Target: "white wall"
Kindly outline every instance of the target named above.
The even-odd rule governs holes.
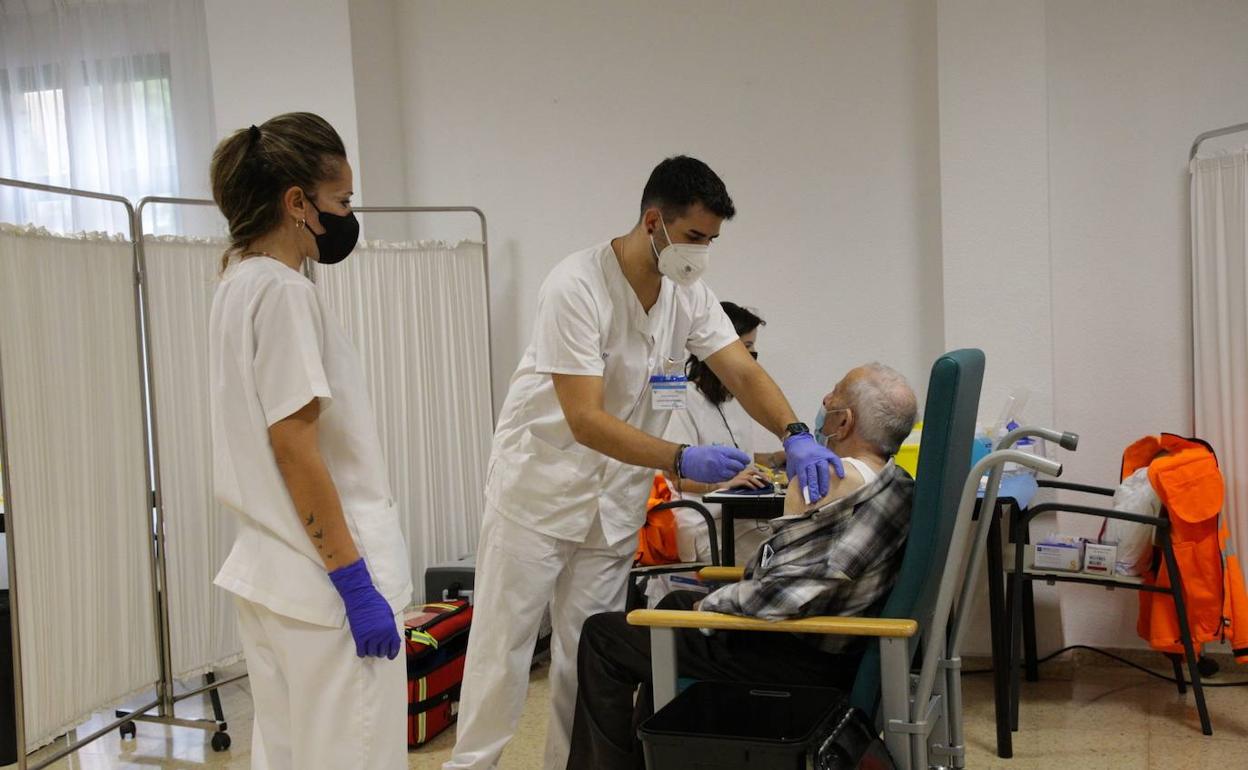
[[[941,224],[943,252],[945,336],[948,347],[974,346],[984,348],[987,364],[980,412],[986,423],[997,418],[1011,390],[1023,385],[1032,391],[1025,413],[1028,419],[1047,424],[1052,416],[1052,348],[1050,315],[1048,168],[1043,0],[1000,3],[993,0],[952,0],[939,4],[940,171]]]
[[[980,347],[986,352],[986,370],[980,404],[980,419],[986,426],[997,419],[1009,393],[1025,386],[1030,394],[1024,415],[1027,421],[1048,425],[1052,418],[1052,340],[1051,336],[1045,26],[1044,0],[1002,3],[991,0],[950,0],[938,4],[940,184],[945,336],[947,347]],[[990,651],[986,580],[979,590],[977,614],[966,652],[983,655]],[[1037,617],[1043,620],[1059,617],[1057,593],[1036,588]],[[1061,632],[1054,624],[1041,622],[1044,643],[1061,642]]]
[[[1248,120],[1248,5],[1236,0],[1207,0],[1186,3],[1146,0],[1089,3],[1078,0],[1048,0],[1047,18],[1054,373],[1057,424],[1083,434],[1080,450],[1066,459],[1070,479],[1110,485],[1116,480],[1122,449],[1136,437],[1162,431],[1186,433],[1191,430],[1190,311],[1187,157],[1192,139],[1203,131]],[[1063,622],[1069,643],[1144,645],[1135,635],[1136,601],[1132,594],[1073,588],[1063,593]],[[1234,140],[1242,147],[1248,134]]]
[[[357,197],[357,205],[408,205],[407,157],[402,120],[399,40],[396,28],[399,7],[393,0],[349,0],[352,63],[360,153],[359,175],[368,182],[368,197]],[[363,216],[368,228],[367,237],[402,242],[411,237],[414,214],[371,214]]]
[[[346,147],[349,160],[356,171],[355,192],[361,194],[359,151],[348,2],[344,0],[209,0],[205,6],[217,138],[288,111],[311,111],[320,114],[337,129]]]
[[[1033,386],[1028,417],[1082,433],[1080,452],[1063,454],[1069,480],[1111,484],[1124,446],[1144,432],[1190,430],[1186,158],[1191,139],[1202,131],[1248,119],[1248,6],[1234,0],[1104,0],[782,3],[721,2],[612,4],[326,0],[308,3],[213,0],[208,17],[219,134],[288,109],[316,109],[340,128],[372,203],[475,204],[487,211],[491,228],[496,394],[500,398],[531,330],[537,286],[562,255],[628,230],[648,171],[664,156],[684,151],[706,160],[725,178],[741,212],[716,246],[709,281],[722,297],[758,306],[769,322],[761,342],[763,357],[804,418],[839,371],[868,358],[893,363],[922,387],[931,358],[947,346],[978,345],[989,353],[981,416],[993,418],[1011,386]],[[1134,646],[1135,595],[1077,588],[1041,592],[1042,649],[1068,643]],[[411,224],[416,237],[475,236],[473,219],[440,218]],[[275,28],[288,32],[275,41],[258,34]]]
[[[1191,429],[1190,308],[1187,156],[1192,139],[1201,132],[1248,119],[1248,5],[1231,0],[1180,5],[1164,1],[1083,3],[1076,0],[1050,0],[1049,26],[1055,343],[1059,419],[1084,428],[1086,445],[1071,462],[1072,471],[1090,479],[1112,478],[1118,470],[1121,449],[1137,436],[1164,429],[1183,433]]]
[[[947,345],[977,344],[989,354],[981,416],[992,419],[1013,384],[1033,386],[1027,418],[1081,433],[1080,451],[1062,454],[1067,479],[1112,486],[1124,446],[1151,431],[1191,431],[1191,400],[1186,161],[1190,141],[1201,131],[1245,120],[1248,89],[1247,6],[1231,1],[1178,4],[1159,0],[1088,3],[1077,0],[1022,0],[1012,3],[954,0],[939,4],[941,182],[945,323]],[[1114,646],[1145,646],[1135,633],[1136,595],[1064,585],[1058,591],[1037,587],[1042,649],[1074,643]],[[1033,536],[1052,530],[1094,535],[1099,522],[1074,516],[1035,523]],[[972,652],[986,645],[986,639],[974,639]]]
[[[406,2],[400,10],[408,168],[412,198],[424,204],[469,202],[485,209],[491,224],[496,391],[500,397],[530,334],[538,285],[555,262],[570,252],[624,233],[634,224],[642,187],[652,167],[665,156],[686,152],[707,161],[725,180],[740,212],[716,243],[708,281],[721,297],[757,307],[768,322],[759,344],[764,361],[805,419],[812,419],[818,398],[853,364],[876,358],[896,366],[921,387],[942,340],[935,79],[934,12],[930,3],[813,2],[760,5],[741,2],[661,3],[585,3],[565,1],[539,4]]]

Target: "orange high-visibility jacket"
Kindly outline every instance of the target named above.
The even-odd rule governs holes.
[[[1122,479],[1147,465],[1150,482],[1168,513],[1174,552],[1181,576],[1189,626],[1197,653],[1203,643],[1229,641],[1238,663],[1248,662],[1248,601],[1241,568],[1231,537],[1226,515],[1222,515],[1224,481],[1212,448],[1203,441],[1164,434],[1145,437],[1129,446],[1123,456]],[[1156,650],[1169,653],[1183,653],[1176,608],[1170,594],[1141,591],[1137,632]],[[1156,571],[1145,574],[1146,581],[1162,587],[1171,586],[1168,571],[1162,559]]]
[[[663,473],[656,473],[647,505],[647,520],[640,532],[638,550],[635,556],[634,564],[640,566],[648,566],[679,563],[679,552],[677,544],[677,525],[673,510],[652,511],[655,506],[673,499],[672,491]]]

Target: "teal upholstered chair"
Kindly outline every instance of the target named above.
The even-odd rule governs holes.
[[[852,704],[880,717],[888,747],[899,767],[911,768],[913,758],[925,757],[932,730],[928,706],[912,708],[909,699],[911,672],[920,640],[943,647],[948,621],[948,607],[940,629],[932,627],[947,565],[962,571],[964,564],[946,564],[961,501],[963,507],[985,360],[981,350],[967,349],[946,353],[934,362],[929,381],[910,530],[898,580],[878,617],[812,617],[789,621],[767,621],[715,613],[666,610],[638,610],[628,614],[629,623],[651,627],[656,711],[676,696],[675,628],[696,628],[851,635],[878,638],[878,644],[870,645],[860,665],[850,697]],[[740,579],[740,568],[708,568],[702,572],[707,580]],[[936,677],[936,700],[940,697],[945,676]]]

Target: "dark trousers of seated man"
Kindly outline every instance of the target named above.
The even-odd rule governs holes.
[[[637,728],[654,711],[651,691],[650,628],[627,625],[624,612],[595,614],[585,622],[580,639],[578,659],[578,691],[567,770],[632,770],[646,767]],[[861,654],[827,654],[792,634],[769,632],[716,632],[708,637],[696,629],[675,629],[679,676],[702,680],[752,682],[797,685],[833,686],[848,690],[852,684]],[[657,606],[661,609],[690,609],[703,595],[685,590],[669,594]],[[638,686],[644,684],[641,697],[635,697]]]

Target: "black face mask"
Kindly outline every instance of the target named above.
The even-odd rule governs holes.
[[[358,240],[360,227],[354,212],[344,216],[323,212],[309,199],[309,203],[317,212],[320,225],[325,232],[319,234],[313,233],[319,253],[318,263],[325,265],[332,265],[343,261],[353,250]]]

